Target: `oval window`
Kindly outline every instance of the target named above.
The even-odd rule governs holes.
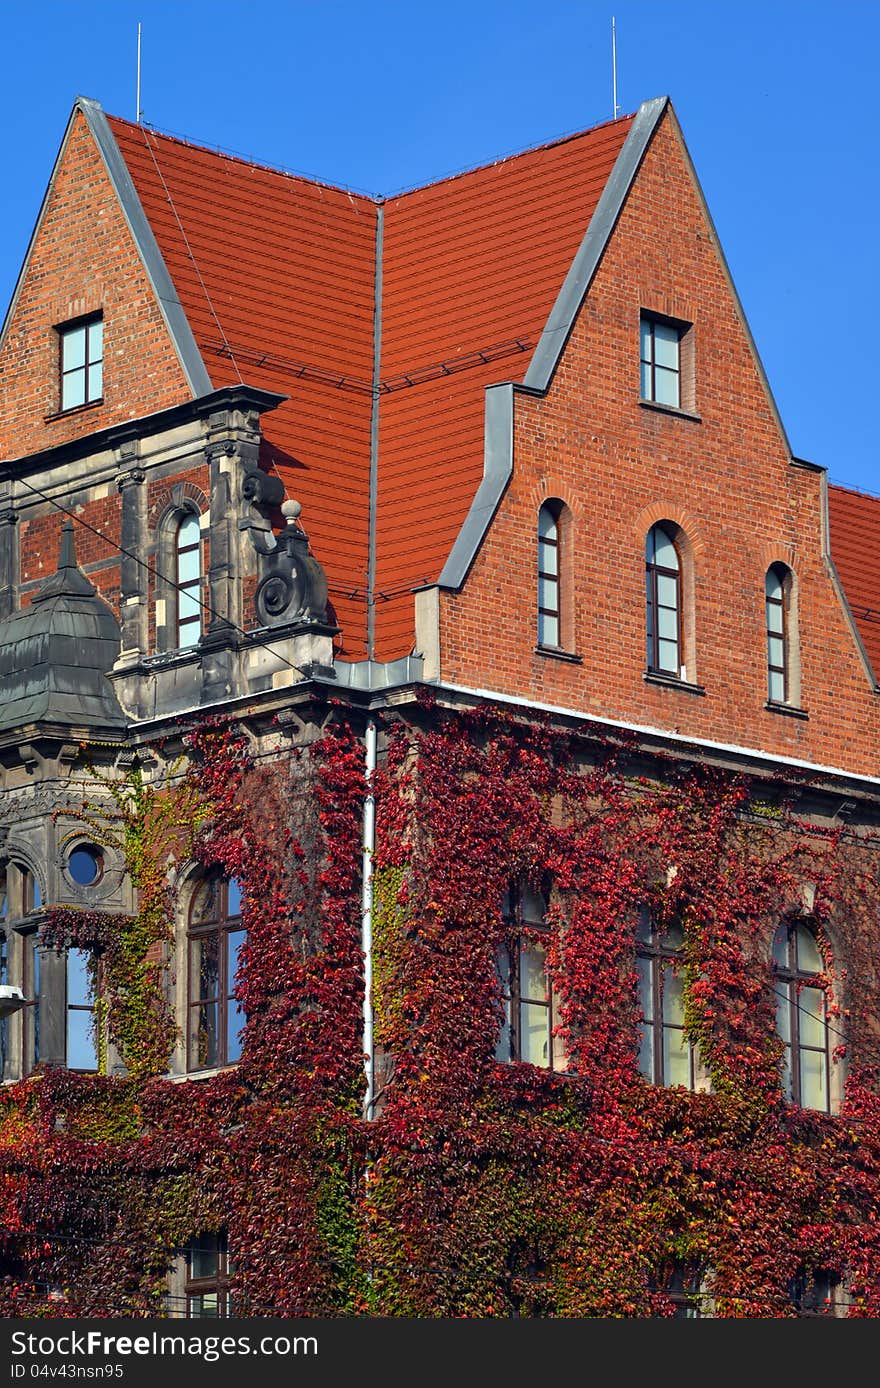
[[[99,850],[90,845],[80,845],[73,850],[69,856],[67,865],[70,875],[74,882],[81,886],[93,885],[100,877],[102,872],[103,861]]]

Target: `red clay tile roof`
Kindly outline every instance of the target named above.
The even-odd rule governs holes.
[[[880,498],[834,485],[829,485],[829,522],[831,555],[841,580],[858,629],[877,678],[880,678]]]
[[[301,502],[313,550],[327,570],[331,597],[343,630],[343,657],[356,660],[365,654],[375,266],[378,202],[213,152],[114,118],[108,118],[215,387],[239,380],[291,397],[262,421],[272,456],[289,494]],[[628,117],[384,202],[376,563],[376,659],[393,659],[413,649],[413,588],[439,575],[483,475],[484,389],[490,383],[521,379],[632,123]]]

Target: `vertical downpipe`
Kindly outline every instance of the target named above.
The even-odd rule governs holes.
[[[376,768],[377,727],[374,721],[370,718],[365,731],[365,760],[366,790],[363,817],[362,880],[362,947],[364,959],[363,1042],[366,1089],[362,1116],[368,1121],[374,1117],[373,1109],[375,1100],[375,1064],[373,1022],[372,985],[373,979],[372,956],[373,859],[375,847],[375,803],[373,787],[373,774]]]

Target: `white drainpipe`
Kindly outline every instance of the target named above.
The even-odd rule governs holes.
[[[373,861],[375,846],[375,803],[373,791],[373,774],[376,768],[377,728],[371,719],[367,724],[365,736],[365,767],[367,790],[364,803],[363,823],[362,874],[362,946],[364,962],[363,1037],[364,1062],[367,1086],[363,1109],[364,1119],[372,1120],[375,1098],[375,1067],[372,994],[372,953]]]

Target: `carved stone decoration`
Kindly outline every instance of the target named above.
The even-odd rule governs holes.
[[[327,581],[322,565],[308,552],[308,537],[298,524],[301,507],[299,502],[288,500],[281,507],[286,523],[271,549],[262,546],[258,549],[261,575],[255,596],[256,615],[261,626],[268,626],[295,623],[325,624],[327,620]]]
[[[282,502],[284,495],[284,484],[278,476],[264,472],[259,467],[253,466],[247,469],[242,481],[242,495],[245,501],[258,507],[277,506]]]

